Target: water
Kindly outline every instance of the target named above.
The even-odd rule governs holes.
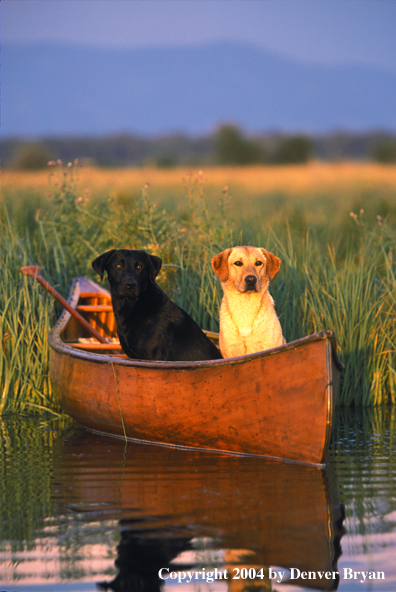
[[[253,458],[245,458],[132,444],[90,433],[71,422],[30,419],[6,419],[0,422],[1,451],[0,464],[1,518],[0,531],[0,590],[8,592],[81,592],[106,590],[116,592],[255,592],[303,590],[379,591],[390,592],[396,589],[396,410],[344,411],[337,412],[326,469]]]

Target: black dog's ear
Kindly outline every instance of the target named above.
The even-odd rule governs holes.
[[[149,266],[150,278],[154,281],[158,274],[161,268],[162,264],[162,259],[156,256],[151,255],[147,254],[147,255],[149,262]]]
[[[115,251],[115,249],[110,250],[104,253],[98,257],[92,262],[92,266],[98,275],[100,275],[100,279],[103,280],[103,277],[106,266],[110,258]]]

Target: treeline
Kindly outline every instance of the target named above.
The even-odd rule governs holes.
[[[179,134],[150,138],[124,134],[101,137],[89,137],[43,138],[39,140],[17,139],[6,139],[2,140],[1,163],[4,168],[28,169],[33,170],[45,167],[48,161],[61,159],[64,163],[78,158],[82,162],[102,167],[117,167],[153,165],[162,168],[181,166],[235,165],[304,163],[312,159],[329,161],[352,160],[372,160],[384,163],[396,163],[396,134],[381,132],[359,134],[345,133],[337,133],[319,136],[275,134],[248,135],[234,125],[221,125],[213,135],[198,138],[194,138]]]

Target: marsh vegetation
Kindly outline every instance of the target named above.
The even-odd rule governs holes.
[[[327,164],[311,163],[305,166],[232,168],[224,167],[196,173],[180,169],[162,170],[151,168],[112,170],[82,168],[76,163],[54,163],[44,172],[6,171],[3,175],[1,214],[0,289],[1,312],[0,335],[2,354],[0,363],[1,385],[0,414],[41,412],[47,409],[60,413],[52,391],[48,371],[49,355],[46,336],[60,311],[39,285],[18,272],[22,265],[38,264],[42,269],[42,275],[66,297],[72,278],[83,274],[96,280],[90,261],[108,248],[144,249],[163,259],[163,268],[158,280],[167,293],[205,329],[217,330],[221,288],[211,269],[210,257],[228,247],[239,244],[263,246],[282,258],[281,270],[270,288],[286,339],[290,341],[323,329],[335,330],[339,344],[339,354],[344,364],[339,402],[342,406],[396,404],[396,171],[395,167],[367,164]]]

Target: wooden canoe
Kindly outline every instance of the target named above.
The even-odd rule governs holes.
[[[324,331],[267,351],[221,360],[189,362],[167,362],[130,360],[122,352],[118,341],[109,292],[91,280],[80,276],[74,280],[69,296],[69,304],[83,315],[100,333],[109,339],[109,344],[102,344],[88,335],[75,318],[65,310],[49,335],[51,383],[63,409],[83,426],[108,435],[155,444],[220,451],[230,453],[264,456],[292,461],[317,464],[324,463],[328,447],[340,371],[343,367],[336,354],[336,340],[332,331]],[[215,341],[218,334],[207,332],[208,336]]]

